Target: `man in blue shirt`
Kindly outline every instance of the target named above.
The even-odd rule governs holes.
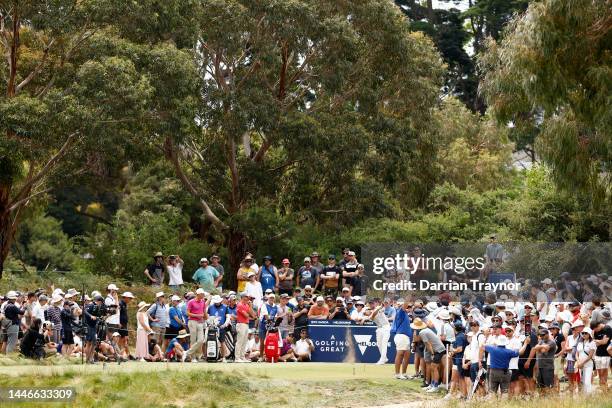
[[[219,341],[221,345],[221,354],[224,361],[227,353],[225,343],[226,334],[228,327],[231,323],[230,313],[227,306],[222,303],[222,298],[218,295],[214,295],[211,300],[211,304],[208,308],[208,316],[217,319],[217,324],[219,331]]]
[[[166,330],[166,338],[173,338],[178,334],[181,329],[187,329],[187,323],[184,315],[180,307],[179,308],[180,297],[174,294],[171,299],[171,306],[169,309],[169,320],[170,320],[168,328]]]
[[[394,341],[396,347],[395,368],[395,378],[403,380],[407,379],[406,375],[407,367],[409,362],[412,333],[412,329],[410,323],[410,318],[409,314],[412,310],[412,302],[408,301],[398,301],[398,307],[396,311],[396,316],[391,329],[391,334],[395,334]]]
[[[504,336],[499,336],[495,346],[491,345],[485,346],[485,351],[489,353],[490,358],[489,375],[489,390],[496,394],[499,388],[502,394],[507,394],[511,378],[511,372],[509,369],[509,364],[511,359],[519,356],[518,351],[505,348],[508,343],[508,339]]]

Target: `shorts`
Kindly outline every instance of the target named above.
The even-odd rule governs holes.
[[[593,357],[595,364],[595,368],[599,370],[608,369],[610,366],[610,357],[608,356],[595,356]]]
[[[468,369],[464,369],[462,363],[462,362],[460,359],[455,361],[455,366],[457,367],[457,371],[460,377],[466,377],[470,376],[470,372]]]
[[[537,381],[538,387],[543,388],[549,388],[553,387],[554,383],[554,369],[552,368],[546,368],[544,369],[539,369],[537,375]]]
[[[71,330],[65,331],[67,330],[64,330],[62,338],[62,343],[65,345],[73,345],[74,343],[74,338],[73,333]]]
[[[441,361],[444,355],[446,355],[446,351],[441,351],[443,352],[435,352],[432,357],[432,362],[435,364],[439,364]]]
[[[85,337],[85,341],[87,342],[91,342],[95,343],[97,338],[96,334],[96,330],[95,326],[87,326],[87,332]]]
[[[179,329],[180,328],[174,328],[171,326],[170,326],[166,329],[165,333],[164,338],[168,339],[172,339],[176,337],[178,335]]]
[[[431,363],[432,361],[432,355],[426,348],[424,351],[423,358],[426,364],[427,363]]]
[[[470,378],[473,383],[476,379],[479,369],[479,364],[477,363],[473,363],[470,365],[469,374]]]
[[[526,359],[519,359],[519,371],[521,375],[528,379],[533,378],[534,367],[536,362],[534,358],[531,362],[528,368],[526,369],[525,370],[524,365],[526,361]]]
[[[408,351],[410,348],[410,339],[407,335],[403,334],[396,334],[394,338],[394,342],[397,351]]]
[[[228,328],[223,328],[219,327],[219,340],[222,344],[225,340]]]

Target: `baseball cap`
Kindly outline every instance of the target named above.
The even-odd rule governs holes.
[[[112,283],[107,286],[107,290],[118,290],[118,287],[114,284]]]
[[[120,296],[128,298],[133,298],[135,297],[131,292],[127,291],[125,292]]]
[[[304,288],[305,290],[308,289],[312,289],[312,286],[310,285],[306,285]]]
[[[112,337],[118,337],[121,335],[117,332],[113,332],[112,335]]]
[[[349,251],[348,254],[350,256],[355,256],[356,255],[354,251]]]
[[[321,296],[318,296],[316,299],[317,302],[323,302],[324,300],[325,299]]]
[[[199,263],[206,262],[208,262],[208,259],[204,257],[200,259]]]
[[[171,298],[172,301],[179,301],[182,299],[179,296],[175,295],[174,294]]]
[[[328,255],[328,259],[332,259],[335,260],[336,258],[337,257],[333,254],[329,254],[331,255]]]
[[[196,290],[196,294],[204,294],[206,293],[204,289],[203,288],[199,288]]]
[[[155,298],[157,298],[165,296],[164,292],[163,291],[159,291],[161,292],[157,292],[155,295]]]
[[[305,257],[304,260],[304,262],[311,262],[311,258],[309,257]]]

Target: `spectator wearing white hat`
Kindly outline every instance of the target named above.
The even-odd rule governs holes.
[[[357,300],[355,303],[355,308],[350,314],[350,319],[354,321],[359,324],[363,323],[366,317],[364,311],[365,313],[365,303],[361,300]]]
[[[251,271],[247,272],[247,282],[245,287],[245,291],[252,300],[253,298],[253,305],[256,310],[259,310],[259,308],[262,304],[264,295],[262,286],[260,282],[256,280],[256,273]]]
[[[327,319],[330,314],[330,311],[327,305],[326,305],[322,296],[317,296],[315,304],[312,305],[308,311],[308,319],[316,319],[323,320]]]
[[[149,357],[148,346],[148,335],[153,332],[149,324],[149,316],[147,312],[147,308],[151,305],[143,301],[138,304],[137,319],[137,328],[136,351],[136,358],[140,359],[141,362],[144,362]]]
[[[170,322],[169,315],[169,310],[164,292],[156,292],[156,302],[149,308],[148,313],[151,323],[150,325],[155,334],[154,338],[156,339],[158,344],[164,349],[167,345],[167,341],[165,335],[166,330],[168,327]]]
[[[190,349],[182,356],[182,361],[185,361],[189,357],[193,362],[197,362],[202,353],[202,346],[205,340],[204,335],[204,326],[205,322],[208,318],[208,314],[206,309],[205,292],[204,288],[198,288],[196,291],[196,296],[187,303],[187,310],[188,324],[190,335]]]
[[[107,340],[111,341],[112,334],[120,329],[120,316],[119,305],[118,288],[113,282],[107,286],[107,294],[104,302],[107,308],[111,308],[116,311],[112,315],[108,316],[106,321],[107,325]]]
[[[580,376],[584,392],[589,395],[592,391],[592,378],[594,366],[594,357],[596,352],[597,346],[593,339],[593,332],[591,328],[584,328],[580,334],[581,338],[576,344],[576,356],[575,354],[576,362],[575,367],[581,374]]]
[[[17,299],[17,293],[13,291],[9,291],[6,295],[7,301],[3,312],[5,319],[9,322],[6,327],[7,339],[5,351],[7,354],[13,352],[17,344],[18,339],[19,327],[21,317],[25,314],[25,310],[18,307],[15,303]]]
[[[172,295],[170,300],[169,317],[169,325],[166,330],[166,337],[171,339],[175,339],[180,330],[186,329],[187,325],[185,319],[181,310],[178,306],[181,299],[178,295]]]
[[[200,287],[209,292],[214,291],[217,285],[220,278],[220,275],[217,269],[209,265],[209,261],[206,257],[201,258],[199,264],[199,268],[193,273],[192,280],[197,283]]]
[[[168,260],[167,268],[169,277],[169,282],[168,284],[174,293],[181,291],[184,283],[182,273],[184,262],[179,255],[169,255]]]
[[[62,322],[61,317],[63,298],[60,294],[53,296],[50,306],[47,311],[47,320],[51,322],[53,325],[51,341],[57,344],[61,342]]]

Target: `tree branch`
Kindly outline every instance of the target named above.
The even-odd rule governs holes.
[[[79,133],[78,131],[69,135],[68,137],[60,149],[43,167],[36,175],[28,177],[26,183],[22,187],[15,197],[14,201],[18,201],[23,199],[29,195],[33,187],[39,182],[46,177],[57,163],[67,152],[76,140]]]
[[[38,64],[35,68],[21,83],[17,85],[15,90],[15,94],[18,94],[21,90],[23,88],[34,78],[38,75],[42,69],[48,57],[49,51],[51,47],[55,41],[55,39],[52,39],[49,44],[45,47],[44,51],[43,56]]]
[[[229,228],[226,224],[221,221],[213,212],[208,204],[201,196],[182,169],[176,148],[173,140],[169,137],[167,137],[164,144],[164,151],[167,158],[172,164],[179,179],[192,196],[197,199],[203,211],[204,217],[221,230],[225,230]]]

